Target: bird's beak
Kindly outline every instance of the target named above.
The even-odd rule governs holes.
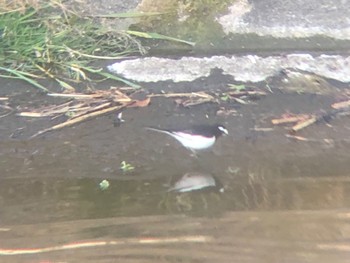
[[[228,130],[223,127],[220,128],[220,129],[224,135],[228,135]]]
[[[228,135],[229,134],[227,129],[221,126],[219,127],[218,127],[220,131],[221,131],[223,135]]]
[[[225,136],[229,135],[228,130],[224,128],[221,129],[221,130],[224,136]]]

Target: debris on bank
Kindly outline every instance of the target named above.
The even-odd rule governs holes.
[[[66,101],[58,105],[51,105],[32,110],[32,111],[21,112],[16,115],[26,117],[47,117],[56,118],[60,116],[65,116],[67,120],[63,122],[46,129],[40,131],[33,135],[32,138],[50,131],[57,130],[66,127],[103,115],[133,107],[146,107],[150,102],[150,98],[146,97],[143,99],[135,99],[132,97],[140,91],[127,87],[125,88],[113,88],[106,91],[100,90],[87,94],[73,93],[75,94],[48,94],[49,96],[62,98],[66,100]]]
[[[8,104],[9,98],[7,97],[0,97],[0,118],[6,117],[7,116],[11,114],[14,110],[13,108],[9,106],[9,102]]]
[[[323,121],[327,121],[336,116],[342,114],[350,114],[350,100],[346,100],[346,101],[335,103],[331,105],[333,109],[323,111],[322,113],[316,114],[283,114],[281,117],[273,119],[271,121],[273,125],[288,125],[292,124],[292,126],[289,130],[290,134],[295,134],[295,133],[304,129],[316,123]]]
[[[66,94],[54,93],[48,94],[48,96],[61,98],[65,101],[57,105],[51,105],[17,113],[18,116],[35,118],[42,117],[48,117],[54,119],[62,116],[65,117],[65,121],[46,129],[37,132],[31,138],[41,135],[47,132],[53,131],[77,124],[82,122],[99,116],[116,112],[117,118],[118,126],[124,121],[121,116],[122,111],[128,108],[140,108],[148,106],[153,98],[168,98],[173,99],[177,106],[184,107],[192,107],[206,103],[213,103],[220,104],[220,114],[232,114],[231,103],[249,104],[250,100],[255,100],[259,97],[266,95],[265,92],[248,88],[233,89],[229,87],[227,90],[218,92],[203,91],[183,93],[169,93],[149,94],[146,90],[127,87],[121,87],[119,88],[112,88],[109,90],[98,90],[87,94],[75,93]]]

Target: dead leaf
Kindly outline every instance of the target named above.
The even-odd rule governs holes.
[[[182,104],[183,100],[180,98],[174,100],[177,106],[183,105]]]
[[[149,105],[151,100],[151,98],[149,97],[145,98],[147,99],[141,100],[136,100],[127,106],[130,108],[137,107],[145,107]]]
[[[337,109],[346,108],[350,106],[350,100],[345,101],[336,103],[335,103],[331,105],[333,107],[331,108]]]

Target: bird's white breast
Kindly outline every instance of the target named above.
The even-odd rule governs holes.
[[[212,146],[215,142],[215,136],[211,137],[205,137],[198,135],[193,135],[185,133],[180,132],[176,132],[176,133],[170,135],[179,141],[184,147],[196,150],[200,150],[208,148]]]

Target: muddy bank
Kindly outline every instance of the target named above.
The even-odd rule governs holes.
[[[288,137],[290,125],[275,126],[270,121],[287,113],[317,114],[331,109],[333,103],[345,98],[347,88],[339,86],[330,93],[302,93],[281,91],[277,86],[268,86],[275,87],[264,96],[243,104],[236,101],[216,103],[206,103],[191,107],[178,106],[172,98],[153,98],[149,107],[127,109],[123,114],[124,123],[118,127],[113,126],[114,114],[103,116],[69,127],[29,139],[34,133],[60,122],[61,118],[26,118],[11,114],[3,118],[1,124],[1,179],[2,183],[1,198],[3,206],[2,222],[10,223],[39,222],[112,216],[139,216],[147,214],[189,213],[195,215],[217,215],[230,211],[253,210],[337,209],[349,207],[347,194],[349,165],[348,156],[350,119],[346,116],[338,115],[322,120],[298,132],[295,138]],[[170,137],[143,129],[150,126],[167,128],[200,123],[223,123],[231,134],[220,139],[212,149],[198,154],[197,158]],[[220,179],[225,188],[224,194],[190,196],[178,201],[176,194],[169,197],[166,193],[169,181],[188,172],[210,173]],[[218,79],[206,79],[191,83],[143,84],[149,93],[163,91],[216,91],[225,89],[229,82],[218,75]],[[25,99],[19,95],[8,103],[13,107],[21,100],[21,108],[33,106],[33,98]],[[130,172],[123,172],[120,168],[123,160],[136,168]],[[110,180],[111,187],[103,192],[99,187],[99,183],[105,179]],[[222,106],[230,112],[227,116],[219,113]],[[258,85],[254,88],[267,91],[267,87]],[[34,95],[35,100],[44,100],[44,96]]]

